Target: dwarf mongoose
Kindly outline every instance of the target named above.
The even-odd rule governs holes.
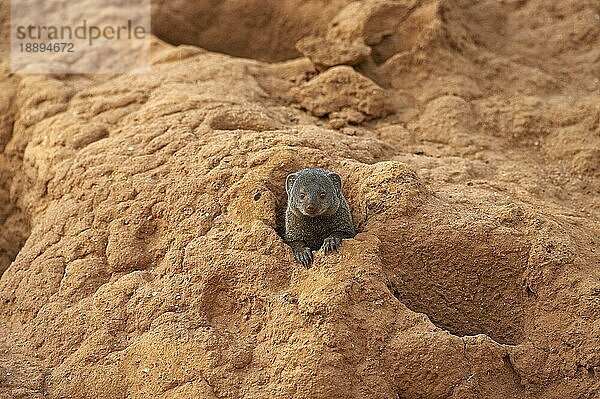
[[[326,254],[335,251],[340,246],[343,238],[351,238],[356,235],[348,204],[343,195],[340,175],[324,169],[312,168],[305,168],[287,176],[285,185],[288,198],[285,219],[285,241],[291,246],[296,260],[308,268],[313,261],[312,250],[322,249]]]

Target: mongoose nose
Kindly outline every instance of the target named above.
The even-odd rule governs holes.
[[[315,206],[311,204],[310,204],[306,206],[306,211],[309,213],[314,213],[316,210],[316,206]]]

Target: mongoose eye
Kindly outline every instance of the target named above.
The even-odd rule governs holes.
[[[325,198],[326,197],[326,193],[325,192],[321,192],[320,194],[320,198]]]
[[[304,199],[306,195],[304,194],[306,193],[300,193],[299,196],[300,199]]]

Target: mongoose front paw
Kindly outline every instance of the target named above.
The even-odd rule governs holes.
[[[332,236],[325,239],[321,248],[326,254],[331,253],[335,251],[339,248],[342,242],[341,238],[334,236]]]
[[[312,263],[313,261],[313,255],[311,249],[307,247],[303,247],[305,248],[298,250],[294,250],[294,256],[296,260],[304,266],[308,268]]]

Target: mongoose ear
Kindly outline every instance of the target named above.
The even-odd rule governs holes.
[[[286,187],[286,193],[289,195],[292,188],[294,182],[297,176],[296,172],[291,174],[289,174],[286,178],[285,189]]]
[[[328,177],[332,180],[337,191],[340,192],[342,191],[342,183],[341,178],[338,174],[331,172],[328,175]]]

